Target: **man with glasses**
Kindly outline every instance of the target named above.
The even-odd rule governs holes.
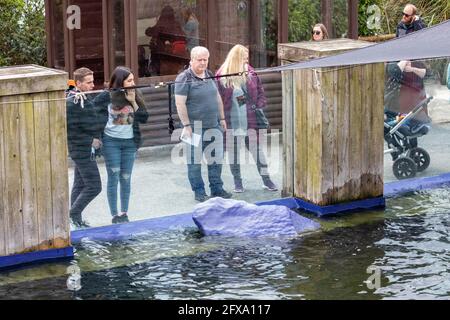
[[[412,32],[420,30],[427,27],[423,21],[417,14],[417,8],[411,4],[407,4],[403,11],[403,16],[400,22],[397,27],[396,34],[396,38],[401,37],[406,35]]]
[[[426,77],[427,71],[425,64],[421,61],[399,61],[401,62],[389,63],[387,66],[387,72],[389,76],[389,80],[386,84],[386,90],[387,94],[385,98],[385,106],[390,111],[403,114],[407,114],[413,110],[417,105],[426,98],[426,93],[424,83],[424,78]],[[410,33],[426,28],[426,26],[422,19],[417,14],[417,8],[411,4],[407,4],[403,11],[403,17],[397,28],[396,37],[402,37]],[[421,123],[429,123],[431,120],[428,115],[427,107],[424,107],[418,115],[413,119]],[[417,139],[413,139],[409,142],[417,148]],[[399,155],[392,155],[394,159]]]

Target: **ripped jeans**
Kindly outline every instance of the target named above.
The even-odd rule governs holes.
[[[117,194],[119,181],[120,183],[121,213],[127,213],[128,211],[131,192],[131,178],[137,150],[134,139],[123,139],[113,138],[105,135],[103,141],[103,153],[105,160],[108,175],[107,192],[107,196],[111,214],[113,217],[118,215],[117,204],[118,198]]]

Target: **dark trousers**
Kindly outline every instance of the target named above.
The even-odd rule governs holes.
[[[97,164],[97,162],[89,159],[72,159],[75,163],[74,183],[71,194],[71,203],[70,216],[81,216],[83,211],[93,199],[95,199],[102,191],[101,179]]]
[[[241,146],[245,143],[246,148],[250,153],[255,161],[256,162],[258,171],[263,180],[269,177],[268,168],[266,157],[263,150],[261,145],[259,136],[252,135],[250,136],[237,136],[233,137],[234,141],[231,145],[233,149],[227,151],[232,152],[233,157],[230,160],[230,169],[235,181],[239,181],[242,182],[241,169],[240,159],[241,155]]]

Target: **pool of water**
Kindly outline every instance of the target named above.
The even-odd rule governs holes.
[[[243,239],[212,237],[203,237],[194,229],[182,229],[151,233],[119,242],[100,242],[85,240],[76,246],[76,259],[70,262],[42,265],[0,273],[0,299],[429,299],[450,299],[450,189],[437,189],[387,201],[388,209],[384,211],[357,213],[320,220],[322,227],[320,231],[290,239]],[[68,286],[68,278],[78,277],[78,287]]]

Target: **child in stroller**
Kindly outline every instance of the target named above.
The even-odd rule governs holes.
[[[425,123],[416,119],[415,116],[423,110],[432,99],[432,96],[420,102],[409,114],[405,115],[399,114],[385,109],[384,138],[389,148],[384,152],[391,155],[394,162],[393,171],[397,179],[405,179],[415,177],[417,173],[425,171],[430,166],[430,157],[426,150],[418,147],[418,138],[428,134],[430,127],[429,123]]]

